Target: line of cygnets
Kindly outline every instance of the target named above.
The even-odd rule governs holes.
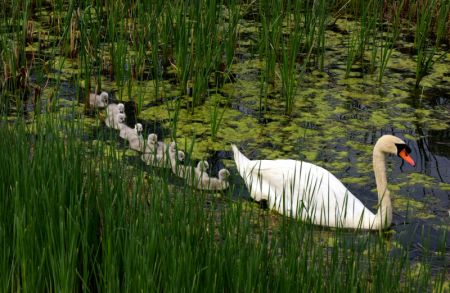
[[[236,146],[232,145],[234,158],[238,172],[244,180],[252,198],[257,201],[267,200],[269,208],[282,214],[310,221],[314,224],[323,226],[375,230],[389,228],[392,222],[393,214],[393,209],[387,183],[386,164],[386,156],[391,155],[396,155],[412,166],[416,164],[410,155],[411,149],[401,138],[391,135],[383,135],[377,141],[373,149],[373,166],[378,195],[378,209],[375,214],[361,202],[358,197],[352,194],[343,183],[327,170],[311,163],[289,159],[281,160],[250,160],[241,153]],[[148,164],[159,166],[165,166],[166,160],[176,175],[190,180],[197,188],[222,190],[228,186],[226,179],[229,175],[228,171],[224,169],[219,172],[219,178],[210,178],[206,172],[207,164],[201,161],[196,168],[177,164],[184,158],[184,153],[177,152],[175,142],[168,147],[162,142],[158,142],[155,134],[150,134],[145,145],[139,134],[143,126],[137,124],[133,130],[123,124],[125,117],[123,113],[123,105],[106,105],[108,115],[106,124],[120,130],[120,135],[129,141],[131,148],[143,152],[142,159]]]
[[[221,169],[218,174],[218,177],[210,177],[207,172],[209,165],[207,161],[200,161],[196,167],[188,166],[181,164],[185,157],[184,151],[178,151],[175,141],[169,145],[159,140],[155,133],[150,133],[145,141],[142,134],[143,128],[142,124],[136,123],[133,129],[125,124],[126,117],[125,112],[125,107],[123,103],[116,104],[114,103],[108,104],[108,92],[103,92],[99,95],[91,93],[89,97],[90,107],[101,109],[106,109],[106,114],[105,123],[107,127],[119,130],[120,137],[128,141],[130,149],[142,153],[141,158],[147,165],[163,168],[170,168],[175,175],[185,180],[187,184],[198,189],[205,190],[223,190],[229,187],[228,178],[230,174],[227,169]]]

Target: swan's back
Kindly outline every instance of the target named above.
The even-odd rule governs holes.
[[[348,228],[352,227],[356,228],[361,225],[360,221],[367,222],[373,221],[375,215],[363,205],[361,201],[352,194],[333,174],[321,167],[307,162],[291,160],[249,160],[233,145],[234,156],[239,173],[243,177],[253,199],[257,201],[266,200],[269,207],[285,215],[309,221],[315,224],[333,227],[339,226]]]

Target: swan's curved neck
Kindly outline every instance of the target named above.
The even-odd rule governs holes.
[[[373,165],[376,183],[377,187],[378,199],[378,208],[373,225],[373,229],[381,229],[389,227],[392,222],[392,207],[390,195],[389,191],[387,187],[387,181],[385,161],[386,154],[381,151],[379,145],[375,145],[373,153]]]

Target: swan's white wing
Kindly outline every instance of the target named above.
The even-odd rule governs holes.
[[[310,220],[315,224],[330,226],[343,226],[348,227],[352,225],[357,227],[363,214],[365,218],[374,216],[333,174],[321,167],[307,162],[288,160],[262,160],[258,161],[251,161],[246,165],[247,176],[246,183],[254,200],[267,200],[270,208],[289,216]]]
[[[295,161],[291,160],[255,160],[251,161],[248,161],[246,165],[241,167],[242,168],[241,173],[253,199],[257,201],[264,200],[269,201],[282,192],[284,188],[287,177],[288,179],[290,169],[295,167]]]

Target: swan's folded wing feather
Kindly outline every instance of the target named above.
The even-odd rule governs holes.
[[[256,200],[266,200],[270,201],[270,199],[279,196],[285,188],[286,182],[290,182],[290,169],[295,166],[295,161],[291,160],[255,160],[248,163],[244,170],[245,177],[243,176],[252,196]]]

